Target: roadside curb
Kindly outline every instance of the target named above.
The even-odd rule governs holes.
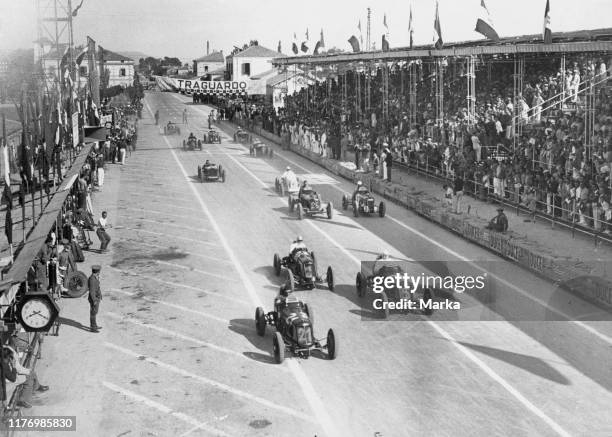
[[[319,165],[327,170],[352,182],[360,180],[374,192],[410,210],[473,243],[517,264],[573,293],[582,297],[608,310],[612,310],[612,282],[600,276],[599,269],[571,257],[561,257],[537,244],[511,232],[501,233],[484,229],[488,221],[477,217],[451,213],[438,197],[413,192],[406,187],[398,184],[383,182],[371,175],[358,173],[336,162],[290,143],[289,150]],[[252,132],[278,145],[282,145],[281,138],[256,126]],[[224,124],[232,127],[236,124],[225,120]]]

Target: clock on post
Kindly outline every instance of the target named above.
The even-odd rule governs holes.
[[[22,325],[26,332],[44,332],[49,331],[57,319],[59,315],[60,310],[55,301],[47,292],[36,292],[25,294],[18,303],[16,309],[16,314],[19,321]]]

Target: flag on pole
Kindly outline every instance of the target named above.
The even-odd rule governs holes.
[[[438,2],[436,1],[435,21],[434,22],[434,45],[436,49],[441,49],[443,46],[443,41],[442,37],[441,26],[439,16],[438,6]]]
[[[309,33],[307,28],[305,35],[306,39],[306,40],[302,42],[301,47],[301,51],[305,53],[307,53],[309,49],[308,45],[309,43]]]
[[[410,8],[409,23],[408,28],[410,40],[410,48],[414,47],[413,46],[413,35],[414,31],[413,27],[412,10],[411,6],[410,4]]]
[[[363,46],[363,36],[361,27],[361,23],[359,19],[358,27],[359,33],[359,42],[360,46]],[[357,51],[359,51],[358,49]]]
[[[348,41],[351,45],[353,52],[360,52],[360,46],[359,41],[353,34]]]
[[[487,38],[496,42],[498,42],[499,38],[498,34],[494,28],[493,23],[491,19],[490,14],[484,0],[481,0],[481,14],[477,20],[475,31],[480,33]]]
[[[292,45],[292,49],[293,53],[297,55],[298,54],[297,37],[294,31],[294,39]]]
[[[313,53],[314,55],[318,55],[319,53],[319,49],[324,48],[325,48],[324,38],[323,34],[323,30],[321,29],[320,39],[316,44]]]
[[[387,22],[386,13],[384,14],[383,25],[386,29],[386,33],[388,33],[388,27]]]
[[[385,52],[389,51],[389,43],[386,38],[386,35],[383,34],[382,37],[382,44],[381,42],[382,51]]]
[[[552,42],[551,20],[550,15],[550,0],[547,0],[546,5],[544,17],[543,35],[543,39],[545,44],[551,44]]]
[[[79,65],[80,65],[84,57],[88,52],[89,46],[85,46],[85,48],[77,55],[76,60],[76,64]]]
[[[277,52],[281,53],[281,42],[279,39],[277,50]]]
[[[78,11],[82,6],[84,2],[84,0],[81,0],[80,4],[72,11],[72,16],[75,17],[77,16]]]

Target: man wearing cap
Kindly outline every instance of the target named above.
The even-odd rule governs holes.
[[[288,165],[287,165],[286,170],[282,175],[281,178],[285,183],[288,189],[296,188],[298,184],[297,178],[295,174],[291,169]]]
[[[493,230],[499,232],[503,232],[507,231],[508,227],[508,222],[507,218],[503,212],[503,208],[497,208],[498,215],[492,219],[486,227],[486,229]]]
[[[88,280],[88,284],[89,292],[88,300],[90,305],[90,328],[92,333],[98,333],[101,328],[97,325],[96,318],[99,308],[100,301],[102,300],[102,295],[100,287],[99,274],[102,266],[96,265],[92,265],[92,273]]]
[[[62,239],[61,244],[63,245],[63,249],[58,258],[59,269],[63,277],[62,284],[62,288],[65,288],[68,275],[70,272],[76,270],[75,264],[71,250],[70,241],[66,239]]]

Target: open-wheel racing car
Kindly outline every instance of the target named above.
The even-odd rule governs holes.
[[[357,217],[361,214],[371,214],[378,213],[379,217],[384,217],[386,212],[386,207],[384,201],[381,201],[377,204],[371,193],[367,188],[360,186],[357,191],[352,197],[345,193],[342,198],[342,206],[343,210],[347,210],[349,206],[352,206],[354,216]]]
[[[202,148],[202,141],[192,136],[191,136],[184,140],[183,141],[183,149],[186,150],[194,150],[199,149],[201,152]]]
[[[259,140],[255,140],[250,146],[249,151],[251,156],[273,158],[273,150],[271,146],[265,144]]]
[[[284,196],[285,194],[290,195],[297,195],[299,191],[300,179],[296,177],[296,181],[287,181],[284,177],[280,176],[275,179],[275,190],[279,195]]]
[[[414,302],[416,308],[423,308],[419,310],[422,314],[429,316],[434,313],[431,304],[433,301],[433,291],[429,288],[424,287],[420,285],[416,290],[412,291],[406,288],[399,288],[394,283],[392,287],[384,287],[384,290],[378,293],[373,290],[374,277],[396,277],[398,274],[402,276],[406,273],[404,266],[411,264],[407,261],[397,260],[386,257],[372,262],[362,263],[361,271],[356,274],[356,289],[358,297],[363,298],[371,292],[375,298],[380,300],[377,306],[383,318],[388,318],[390,313],[388,302],[407,302],[401,299]],[[429,302],[431,305],[420,305],[420,301]],[[404,312],[410,312],[407,308]],[[418,272],[415,276],[419,276]]]
[[[246,144],[250,143],[252,138],[250,134],[246,131],[241,128],[239,128],[234,134],[234,142],[238,142],[242,144]]]
[[[203,138],[203,142],[209,144],[217,143],[221,144],[221,137],[220,133],[216,130],[214,129],[210,129],[207,134],[205,134]]]
[[[281,258],[277,253],[274,254],[273,265],[276,276],[280,276],[281,272],[285,270],[287,277],[286,284],[283,284],[282,288],[287,289],[293,292],[296,287],[314,289],[316,285],[321,283],[326,282],[329,290],[333,292],[334,288],[334,279],[332,267],[328,265],[325,278],[319,275],[317,263],[314,252],[309,252],[305,249],[296,249],[286,257]]]
[[[200,182],[217,181],[225,182],[226,176],[225,169],[223,169],[221,165],[214,164],[207,161],[206,163],[201,166],[198,166],[198,178]]]
[[[289,295],[284,291],[274,299],[274,310],[265,314],[262,307],[257,307],[255,315],[255,327],[258,335],[264,336],[268,324],[276,328],[273,339],[273,349],[275,361],[279,364],[284,361],[286,350],[290,351],[294,355],[304,359],[310,357],[313,351],[326,351],[328,359],[332,360],[336,359],[338,351],[338,342],[332,328],[328,330],[326,338],[317,340],[314,335],[314,319],[312,309],[305,303],[301,301],[295,296]]]
[[[175,124],[169,121],[167,125],[163,127],[163,134],[166,135],[171,135],[175,134],[180,135],[180,127]]]
[[[300,220],[306,215],[326,214],[328,219],[333,219],[333,206],[332,202],[328,202],[326,206],[323,206],[320,196],[317,192],[311,189],[302,190],[296,195],[290,194],[288,198],[288,203],[289,211],[292,212],[297,208],[297,215]]]

